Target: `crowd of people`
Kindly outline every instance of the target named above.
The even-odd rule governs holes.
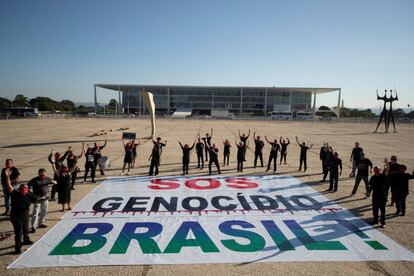
[[[83,183],[87,180],[90,172],[91,182],[95,183],[96,170],[99,169],[101,175],[105,175],[104,169],[100,161],[102,157],[102,151],[106,146],[106,142],[102,145],[96,143],[92,146],[82,144],[82,150],[79,155],[75,154],[70,146],[64,154],[52,150],[48,158],[53,172],[53,177],[49,177],[45,168],[39,168],[37,176],[26,183],[21,183],[19,170],[14,166],[12,159],[7,159],[1,175],[5,205],[5,215],[9,215],[13,226],[15,237],[15,252],[19,254],[23,245],[28,245],[32,244],[28,233],[35,233],[37,228],[46,228],[45,219],[48,209],[49,201],[55,201],[58,193],[58,202],[62,207],[62,211],[71,210],[71,193],[75,188],[77,176],[80,171],[79,160],[85,155]],[[356,179],[350,197],[356,194],[361,180],[365,185],[365,198],[372,196],[373,225],[379,222],[382,228],[385,224],[386,203],[391,192],[390,202],[391,206],[395,204],[396,210],[395,214],[404,216],[406,211],[406,198],[409,191],[408,187],[410,179],[414,178],[414,172],[408,175],[406,166],[397,162],[397,157],[392,155],[389,162],[386,158],[384,164],[375,166],[366,156],[363,149],[357,141],[349,157],[352,167],[349,177]],[[189,174],[191,152],[195,149],[197,160],[197,169],[202,170],[208,161],[208,171],[211,176],[214,164],[218,173],[221,174],[218,146],[213,142],[213,128],[210,133],[206,133],[203,138],[199,133],[192,144],[183,144],[180,140],[178,144],[182,151],[182,175]],[[287,164],[288,148],[291,143],[289,138],[269,139],[264,135],[265,141],[254,132],[253,136],[254,146],[254,153],[253,168],[259,165],[264,169],[263,152],[266,141],[270,146],[266,172],[273,169],[273,173],[277,173],[277,165]],[[320,149],[319,155],[322,166],[322,182],[329,180],[329,186],[326,192],[337,192],[339,179],[343,169],[343,164],[338,152],[333,149],[328,143],[324,143]],[[137,149],[141,142],[135,140],[127,141],[122,140],[125,152],[121,175],[130,174],[131,169],[136,166]],[[163,149],[168,144],[159,137],[152,141],[152,149],[149,158],[150,163],[149,172],[150,176],[159,174]],[[239,139],[235,141],[237,166],[237,172],[243,172],[246,160],[246,152],[249,147],[250,131],[241,134],[239,129],[238,135]],[[298,171],[307,171],[307,153],[314,146],[294,137],[300,150]],[[232,145],[228,139],[222,140],[223,146],[223,158],[222,167],[229,166]],[[29,226],[29,212],[32,204],[31,228]],[[373,176],[369,177],[371,171]]]

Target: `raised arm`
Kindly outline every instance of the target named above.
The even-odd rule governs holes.
[[[11,172],[10,168],[6,168],[5,172],[6,178],[6,186],[9,193],[12,193],[13,191],[13,186],[12,186],[10,178]]]
[[[290,141],[288,137],[287,140],[288,142],[287,145],[291,144],[290,143]]]
[[[282,144],[282,136],[280,136],[279,141],[280,144]]]
[[[100,148],[100,150],[104,148],[104,146],[105,148],[107,144],[107,140],[105,140],[104,145],[100,146],[99,150]]]
[[[238,133],[239,137],[241,137],[240,130],[241,129],[238,129]]]
[[[83,156],[84,150],[84,141],[82,144],[82,149],[80,155],[77,156],[78,160],[79,159]]]
[[[310,149],[315,145],[311,144],[312,145],[308,148]]]
[[[249,137],[251,132],[250,133],[250,128],[248,131],[248,134],[246,138],[248,138]]]
[[[211,137],[213,136],[213,128],[211,128],[210,138]]]
[[[178,142],[180,146],[182,150],[183,148],[184,150],[184,148],[181,142],[179,140]]]
[[[272,143],[268,140],[267,136],[264,136],[266,141],[270,144]]]
[[[193,143],[193,144],[189,149],[190,151],[194,148],[195,144],[195,140]]]
[[[298,139],[297,135],[295,138],[297,143],[298,143],[299,147],[300,145],[300,144],[298,140]]]

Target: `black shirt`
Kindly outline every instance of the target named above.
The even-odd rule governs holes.
[[[211,139],[212,139],[210,135],[209,137],[205,137],[201,139],[203,140],[205,145],[211,146]]]
[[[30,192],[24,196],[21,195],[18,190],[13,190],[11,194],[10,193],[11,199],[11,208],[10,217],[14,219],[24,219],[24,218],[29,216],[29,214],[30,204],[35,201],[35,197],[34,197],[33,193]]]
[[[245,145],[248,139],[248,136],[242,137],[244,136],[240,136],[240,139]]]
[[[224,148],[224,154],[226,155],[230,154],[230,151],[231,145],[229,144],[226,145],[225,143]]]
[[[374,175],[370,178],[369,183],[370,190],[372,191],[372,197],[373,201],[386,201],[386,182],[385,180],[386,178],[384,174],[379,174],[381,175]]]
[[[48,195],[49,191],[49,184],[52,184],[52,179],[48,177],[45,177],[42,181],[39,176],[30,180],[28,184],[28,187],[33,189],[33,195],[37,197],[44,197]]]
[[[358,169],[357,175],[362,176],[368,176],[369,168],[372,168],[373,166],[372,162],[367,158],[361,160],[359,160],[358,159],[356,164]]]
[[[244,155],[244,150],[247,148],[243,145],[244,146],[237,145],[238,150],[237,151],[237,160],[240,161],[244,161],[245,156]]]
[[[351,154],[352,158],[352,160],[357,161],[355,160],[360,160],[361,158],[361,154],[363,151],[364,150],[360,147],[354,147]]]
[[[393,187],[392,191],[394,195],[399,196],[405,196],[409,194],[409,180],[414,178],[414,175],[413,175],[406,173],[400,172],[396,172],[398,173],[393,173],[393,174],[395,178],[395,183],[393,183]]]
[[[189,161],[190,157],[191,150],[193,149],[195,145],[194,144],[190,147],[186,148],[180,144],[183,154],[183,160],[185,161]]]
[[[68,155],[67,160],[67,166],[70,170],[71,169],[77,165],[77,160],[78,162],[77,156],[73,155],[74,156],[70,157]]]
[[[201,153],[202,155],[204,148],[204,144],[202,142],[198,142],[197,144],[196,142],[196,151],[199,155]]]
[[[209,151],[210,153],[210,161],[217,160],[218,151],[220,151],[216,148],[213,148],[211,146]]]
[[[305,145],[299,144],[299,145],[301,148],[300,156],[302,157],[306,157],[307,156],[307,152],[310,148],[309,147]]]
[[[285,143],[282,142],[280,143],[281,147],[281,153],[283,153],[287,152],[287,147],[290,143],[291,142]]]
[[[256,139],[255,142],[255,153],[262,153],[264,145],[264,142],[261,140]]]
[[[13,167],[9,170],[11,170],[10,179],[12,185],[13,185],[17,184],[17,180],[20,175],[20,174],[17,168],[15,167]],[[1,180],[3,188],[4,189],[6,189],[7,188],[6,183],[6,168],[3,168],[1,172]]]
[[[342,160],[340,158],[336,158],[332,156],[329,161],[329,165],[328,163],[330,169],[334,172],[338,172],[338,166],[342,172]]]
[[[271,146],[271,152],[269,153],[277,154],[277,153],[280,149],[280,145],[278,143],[274,143],[272,142],[268,144],[272,145]]]

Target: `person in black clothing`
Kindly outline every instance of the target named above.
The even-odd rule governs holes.
[[[280,165],[282,164],[282,160],[284,160],[284,164],[286,164],[287,152],[287,148],[290,143],[289,138],[287,138],[287,144],[286,141],[283,139],[282,141],[282,135],[279,140],[279,142],[281,146],[281,152],[280,161]]]
[[[25,184],[21,184],[18,189],[19,190],[14,190],[10,179],[12,172],[11,168],[6,168],[5,173],[5,182],[6,186],[11,198],[11,206],[10,219],[13,225],[14,232],[15,238],[15,253],[20,255],[22,245],[29,245],[33,244],[29,237],[29,214],[30,204],[35,201],[35,196],[29,190],[28,186]]]
[[[167,143],[167,141],[164,142],[166,143],[161,143],[161,138],[159,137],[157,137],[157,142],[153,141],[153,147],[149,160],[151,160],[150,167],[149,175],[153,176],[154,172],[156,176],[157,175],[159,174],[159,168],[161,155],[162,149]]]
[[[68,208],[67,210],[71,210],[71,181],[72,177],[71,175],[76,169],[76,167],[73,167],[70,171],[67,166],[63,165],[60,166],[59,171],[55,165],[56,164],[53,159],[52,161],[52,167],[54,171],[54,172],[58,177],[57,183],[58,199],[58,203],[62,205],[62,210],[60,211],[64,212],[65,210],[65,204],[66,204]]]
[[[197,168],[200,168],[202,170],[204,167],[204,160],[203,156],[204,146],[203,142],[201,142],[200,134],[198,134],[198,140],[196,144],[196,148],[197,160],[198,163]]]
[[[95,162],[93,148],[87,146],[87,149],[84,148],[84,152],[86,160],[85,161],[85,171],[84,178],[83,182],[86,182],[87,177],[90,169],[91,171],[91,181],[92,183],[96,183],[95,178]]]
[[[224,148],[223,151],[223,166],[225,166],[226,165],[226,161],[227,161],[227,166],[229,166],[230,151],[231,147],[229,140],[225,139],[227,140],[223,141]]]
[[[130,167],[134,168],[135,166],[137,154],[137,147],[140,145],[140,141],[138,139],[138,143],[135,143],[135,140],[133,140],[133,155],[132,166]]]
[[[240,131],[240,130],[239,128],[238,132],[240,140],[241,141],[244,143],[245,146],[247,143],[247,141],[250,135],[250,128],[248,131],[247,137],[245,133],[244,132],[241,136]],[[246,161],[246,148],[244,148],[244,153],[243,151],[244,157],[244,161]]]
[[[211,127],[211,133],[206,133],[205,137],[202,138],[203,142],[204,141],[205,157],[206,158],[205,161],[208,161],[211,145],[211,141],[213,133],[213,129]]]
[[[388,171],[386,179],[386,198],[388,201],[388,195],[390,188],[391,190],[391,201],[390,206],[391,206],[395,203],[394,196],[394,188],[398,182],[396,178],[396,174],[393,173],[396,172],[400,172],[400,168],[401,166],[397,161],[397,157],[394,155],[392,155],[388,164]]]
[[[296,135],[296,140],[301,149],[300,154],[300,164],[298,172],[302,170],[302,163],[304,167],[304,172],[306,172],[307,168],[307,151],[313,147],[313,144],[312,144],[309,146],[307,146],[305,142],[299,143],[298,138]]]
[[[237,172],[243,172],[243,162],[245,161],[244,156],[245,158],[245,151],[248,146],[248,144],[244,144],[244,142],[240,140],[238,144],[236,140],[235,143],[237,147]]]
[[[214,143],[213,144],[211,147],[207,145],[209,152],[210,157],[209,164],[209,173],[211,176],[212,172],[212,164],[214,163],[216,166],[219,174],[221,174],[220,165],[219,166],[218,155],[218,151],[219,151]]]
[[[66,153],[62,156],[59,152],[55,152],[52,148],[50,155],[48,156],[48,160],[52,165],[52,169],[55,167],[59,170],[62,165],[63,167],[63,163],[67,156],[68,152],[64,152]],[[52,188],[50,201],[55,201],[56,191],[57,193],[57,187],[56,185],[52,185]],[[58,181],[58,176],[55,172],[53,180]]]
[[[352,169],[351,173],[349,177],[355,177],[356,170],[357,168],[357,164],[356,166],[357,161],[361,159],[361,155],[363,152],[363,148],[361,148],[359,142],[355,142],[355,146],[352,151],[351,153],[350,160],[351,164],[352,162]]]
[[[361,156],[361,160],[358,161],[356,165],[357,165],[357,173],[353,190],[352,189],[351,197],[355,195],[357,191],[360,182],[363,180],[365,184],[366,191],[365,198],[369,197],[368,180],[369,172],[371,168],[372,170],[373,165],[371,161],[367,158],[366,158],[364,153],[362,153]]]
[[[8,190],[8,188],[6,184],[6,170],[9,169],[10,171],[10,179],[12,186],[14,186],[18,184],[20,173],[16,167],[14,167],[12,159],[6,159],[5,164],[5,168],[2,169],[1,174],[1,180],[3,191],[5,206],[5,211],[3,215],[8,215],[10,210],[10,194]]]
[[[95,141],[93,149],[94,159],[95,170],[96,172],[96,167],[99,166],[99,168],[101,175],[105,175],[103,169],[99,163],[98,161],[102,156],[101,150],[106,147],[107,141],[105,141],[104,145],[100,146],[98,142],[97,144]]]
[[[343,174],[342,173],[342,160],[337,156],[339,156],[338,152],[334,152],[331,157],[329,161],[329,167],[330,177],[329,175],[330,181],[330,185],[327,191],[337,192],[338,186],[339,175]]]
[[[44,220],[47,213],[48,208],[49,184],[55,184],[57,182],[48,177],[45,169],[42,168],[38,170],[38,176],[30,180],[28,184],[29,189],[32,188],[33,194],[36,198],[34,205],[32,216],[31,224],[32,226],[31,233],[35,233],[37,228],[44,228],[48,227],[44,224]]]
[[[386,186],[385,179],[386,177],[384,172],[381,173],[380,169],[376,165],[373,169],[374,175],[372,175],[369,181],[369,192],[372,193],[372,205],[373,219],[372,224],[378,224],[378,219],[379,211],[381,212],[380,223],[381,223],[381,227],[385,227],[386,197],[385,192]]]
[[[128,142],[125,144],[124,140],[122,140],[124,149],[125,151],[124,160],[123,160],[124,162],[121,175],[124,175],[124,173],[126,165],[128,165],[128,169],[127,174],[128,176],[130,173],[130,169],[131,169],[134,156],[133,151],[135,144],[135,140]]]
[[[331,159],[333,158],[333,151],[332,147],[330,147],[328,143],[324,144],[324,147],[321,148],[320,157],[322,161],[323,171],[323,179],[319,182],[325,182],[329,172],[330,172]]]
[[[400,171],[398,172],[390,172],[389,175],[395,175],[395,183],[392,184],[394,185],[393,194],[396,206],[396,213],[394,214],[399,215],[401,212],[401,216],[405,216],[406,208],[406,197],[408,196],[409,192],[409,180],[414,178],[414,169],[412,173],[413,174],[410,174],[406,173],[407,167],[404,165],[400,165]]]
[[[255,131],[253,137],[254,138],[255,146],[255,152],[254,163],[254,167],[255,169],[257,165],[257,161],[258,157],[260,159],[261,167],[263,167],[263,154],[264,142],[262,141],[260,136],[256,136],[256,135]]]
[[[273,159],[273,172],[275,173],[277,170],[277,159],[278,151],[280,151],[280,146],[278,143],[277,139],[273,139],[275,140],[272,142],[269,141],[266,135],[265,137],[266,141],[271,145],[271,149],[267,166],[267,170],[265,171],[269,171]]]
[[[75,169],[72,174],[71,185],[71,189],[75,191],[74,187],[77,176],[77,173],[80,171],[78,165],[77,167],[78,158],[79,160],[82,156],[83,154],[84,142],[82,145],[82,150],[80,155],[75,155],[72,150],[70,146],[68,149],[67,158],[67,166],[71,171],[75,166]]]
[[[194,148],[195,144],[195,140],[192,146],[190,148],[188,144],[185,144],[184,147],[180,141],[178,142],[182,150],[183,154],[182,160],[183,170],[183,175],[189,174],[188,173],[189,166],[190,160],[190,156],[191,150]]]

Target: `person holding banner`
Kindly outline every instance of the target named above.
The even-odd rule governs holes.
[[[93,150],[94,156],[95,172],[96,170],[96,166],[99,166],[99,168],[101,175],[105,175],[103,169],[99,163],[98,161],[102,156],[101,150],[106,147],[107,143],[107,141],[106,139],[104,145],[100,146],[99,143],[96,142],[95,141]]]
[[[224,148],[223,151],[223,166],[225,166],[227,161],[227,166],[229,166],[229,162],[230,152],[231,147],[230,143],[228,139],[224,140],[226,141],[223,141]]]
[[[4,175],[5,185],[9,194],[11,198],[11,204],[10,219],[13,225],[14,232],[15,238],[15,254],[20,254],[22,245],[32,245],[33,243],[29,237],[29,214],[30,204],[35,201],[35,196],[30,191],[26,184],[21,184],[18,189],[19,190],[14,190],[12,183],[10,178],[12,174],[12,170],[9,168],[5,168]]]
[[[301,149],[300,154],[300,164],[298,172],[302,170],[302,164],[304,167],[304,172],[306,172],[307,168],[307,151],[311,149],[313,146],[313,144],[312,144],[309,146],[307,146],[305,142],[299,143],[298,138],[296,135],[296,140]]]
[[[135,144],[135,140],[130,141],[125,144],[124,140],[122,138],[123,145],[125,152],[124,158],[124,162],[121,175],[124,175],[124,173],[126,165],[128,165],[128,168],[127,175],[130,175],[130,171],[134,157],[133,151]]]
[[[202,170],[204,167],[204,159],[203,155],[204,149],[204,144],[205,143],[201,142],[200,134],[198,132],[198,140],[196,144],[197,164],[198,162],[197,168],[200,168]]]
[[[269,171],[273,159],[273,169],[274,173],[276,173],[277,167],[277,157],[278,153],[280,150],[280,146],[278,143],[277,139],[273,139],[275,140],[272,142],[269,141],[266,135],[265,137],[266,141],[271,145],[271,151],[270,151],[268,163],[266,172],[267,171]]]
[[[210,157],[209,164],[209,173],[211,176],[212,172],[212,164],[214,163],[217,168],[219,174],[221,174],[220,167],[218,159],[218,151],[219,151],[214,143],[213,144],[211,147],[207,145],[207,148],[209,152]]]
[[[281,147],[280,154],[281,152],[280,161],[280,166],[282,163],[282,159],[284,160],[284,164],[286,164],[287,152],[287,148],[290,143],[289,138],[287,138],[287,144],[286,141],[283,139],[282,141],[282,135],[279,140],[279,142]]]
[[[182,150],[183,154],[182,160],[183,170],[183,175],[184,175],[188,174],[188,170],[190,161],[190,154],[195,145],[195,140],[192,146],[190,148],[188,144],[185,144],[184,147],[180,141],[178,142]]]

